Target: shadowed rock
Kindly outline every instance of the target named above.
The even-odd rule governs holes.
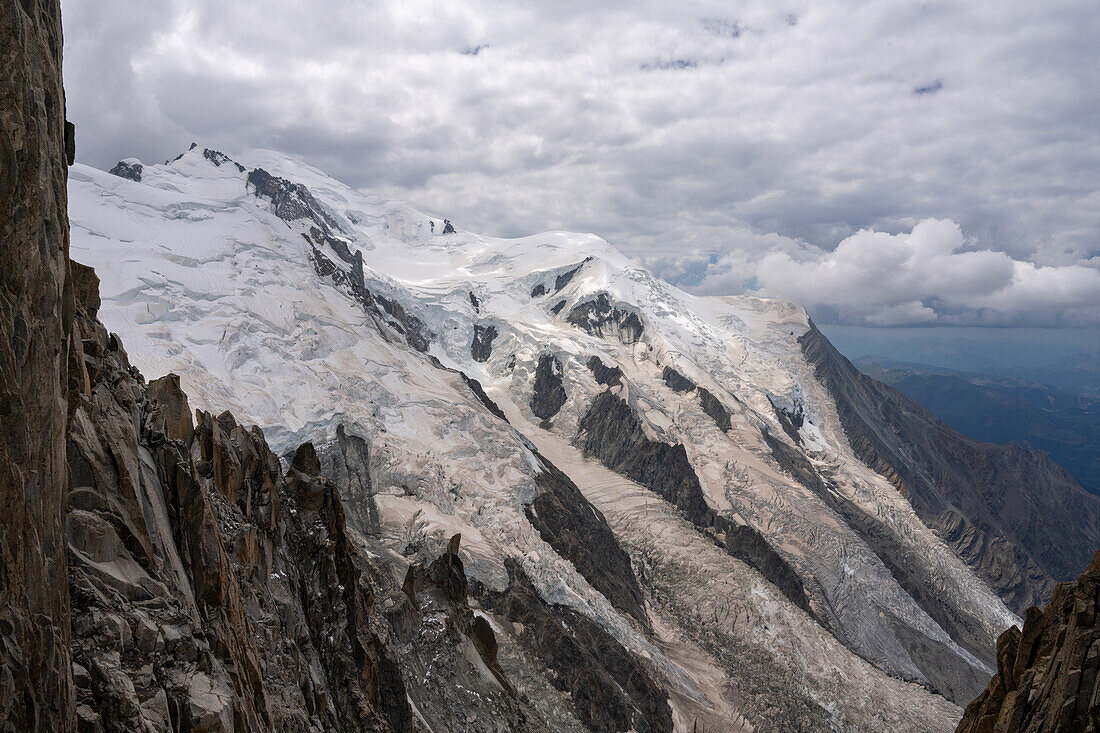
[[[683,445],[671,445],[649,439],[626,401],[608,391],[601,392],[594,400],[580,422],[578,440],[585,455],[598,458],[609,468],[622,474],[657,493],[670,503],[684,511],[690,521],[702,528],[709,528],[715,521],[715,515],[706,502],[698,479],[688,459]]]
[[[498,334],[496,327],[492,325],[484,326],[475,323],[474,330],[474,334],[471,349],[471,355],[474,360],[478,362],[484,362],[488,360],[492,352],[492,343]]]
[[[557,414],[567,399],[567,395],[563,385],[561,364],[553,354],[543,354],[536,365],[534,387],[530,403],[531,409],[535,416],[547,420]]]
[[[621,385],[623,373],[618,366],[609,367],[603,364],[602,360],[596,356],[590,356],[587,362],[588,367],[592,373],[597,383],[611,387]]]
[[[671,367],[667,366],[662,369],[662,378],[667,386],[673,391],[679,393],[688,392],[696,389],[696,384],[691,380],[681,374]]]
[[[760,532],[747,525],[732,525],[725,535],[725,547],[729,553],[757,570],[784,593],[793,603],[809,614],[814,615],[812,611],[802,583],[796,572],[770,544]]]
[[[260,167],[249,172],[246,183],[252,187],[256,195],[269,199],[272,203],[274,214],[287,222],[303,219],[311,220],[326,233],[338,232],[342,231],[341,227],[324,209],[305,186],[273,175]]]
[[[526,516],[542,537],[558,554],[572,562],[577,571],[616,607],[648,628],[649,622],[645,612],[643,595],[627,554],[623,551],[602,514],[592,506],[569,477],[541,455],[535,453],[542,469],[535,479],[542,492],[525,510]]]
[[[130,163],[126,161],[119,161],[116,165],[109,170],[109,173],[116,176],[137,182],[142,181],[143,167],[141,163]]]
[[[601,337],[616,335],[623,344],[638,343],[641,339],[644,331],[644,327],[638,315],[634,311],[612,305],[607,293],[600,293],[596,298],[573,307],[566,318],[568,322],[583,329],[589,333]]]
[[[463,371],[461,375],[464,381],[478,400],[495,416],[506,422],[509,422],[505,414],[495,402],[485,393],[484,389],[479,381],[468,376]]]
[[[18,731],[73,731],[73,694],[69,656],[69,610],[64,533],[66,465],[65,435],[72,396],[73,406],[87,385],[82,363],[79,332],[73,330],[74,301],[69,272],[69,229],[66,211],[66,164],[70,151],[66,141],[65,98],[61,83],[62,57],[61,11],[58,1],[5,2],[0,14],[0,199],[0,240],[3,244],[3,264],[0,268],[0,573],[0,729]]]
[[[211,162],[214,166],[219,167],[224,164],[230,164],[236,167],[239,172],[245,172],[245,167],[234,161],[220,151],[204,148],[203,153],[204,158]]]
[[[1001,635],[997,643],[997,672],[986,690],[967,707],[957,729],[958,733],[1015,733],[1019,731],[1076,731],[1092,733],[1100,729],[1100,561],[1099,551],[1076,582],[1059,583],[1044,611],[1034,607],[1028,610],[1022,630],[1012,627]]]
[[[698,393],[700,405],[705,414],[712,418],[717,426],[725,432],[728,432],[732,426],[730,414],[728,410],[721,402],[721,401],[705,388],[699,386]]]

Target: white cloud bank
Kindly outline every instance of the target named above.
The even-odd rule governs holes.
[[[738,251],[708,263],[692,289],[701,293],[745,292],[797,301],[826,321],[871,326],[927,325],[953,325],[1022,326],[1055,323],[1071,326],[1100,325],[1100,260],[1085,264],[1046,267],[1015,259],[1003,252],[974,248],[954,221],[929,219],[917,223],[910,232],[894,234],[862,230],[844,239],[831,252],[790,240],[753,259]]]

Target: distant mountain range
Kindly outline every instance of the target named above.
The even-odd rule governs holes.
[[[1100,356],[1094,354],[1078,354],[1045,367],[1001,369],[1002,373],[964,372],[918,363],[900,362],[877,356],[858,359],[855,364],[866,374],[890,385],[919,402],[954,429],[970,437],[998,444],[1022,442],[1045,451],[1076,478],[1092,494],[1100,493]]]

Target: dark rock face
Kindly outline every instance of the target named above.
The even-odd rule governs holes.
[[[648,629],[649,623],[645,613],[643,595],[627,555],[621,548],[602,514],[590,504],[570,478],[542,456],[536,454],[542,469],[535,481],[543,491],[525,510],[526,516],[542,537],[559,555],[571,561],[583,577],[618,609],[631,616]]]
[[[318,275],[329,280],[337,287],[343,290],[360,305],[381,333],[388,338],[397,337],[419,351],[427,352],[433,335],[420,319],[406,312],[398,302],[373,293],[363,283],[361,253],[356,252],[353,261],[357,263],[350,276],[311,243],[309,257]],[[361,273],[356,277],[355,272]]]
[[[552,314],[557,315],[563,310],[567,303],[567,300],[560,300],[553,306],[552,306],[550,310]]]
[[[621,385],[623,373],[620,368],[616,366],[610,367],[606,366],[599,357],[593,355],[588,358],[587,365],[598,383],[610,387]]]
[[[1018,445],[996,446],[961,437],[910,398],[858,372],[814,327],[799,340],[819,379],[835,398],[842,424],[858,457],[896,486],[907,497],[920,518],[942,536],[1018,613],[1049,595],[1055,581],[1067,579],[1088,561],[1089,550],[1100,545],[1100,499],[1085,492],[1071,477],[1044,454]]]
[[[581,269],[583,267],[583,263],[559,275],[555,279],[554,292],[560,292],[564,287],[570,283],[575,276]],[[587,258],[585,262],[589,261]]]
[[[73,338],[73,294],[68,272],[69,227],[66,212],[66,140],[65,99],[61,81],[61,14],[58,2],[6,2],[0,12],[0,202],[0,236],[4,249],[0,280],[0,512],[0,729],[24,731],[69,731],[74,729],[69,651],[69,617],[63,523],[66,478],[65,443],[69,393],[85,386],[82,372],[68,372],[71,364],[79,365],[79,334]]]
[[[213,164],[218,167],[224,164],[230,164],[236,167],[240,173],[246,171],[245,167],[234,161],[224,154],[219,151],[204,148],[203,152],[203,156]]]
[[[492,343],[498,334],[496,327],[492,325],[484,326],[478,324],[474,326],[474,335],[471,347],[471,355],[474,360],[480,362],[484,362],[488,360],[492,352]]]
[[[550,668],[553,686],[569,694],[577,716],[590,730],[607,732],[633,730],[643,733],[670,732],[674,729],[667,695],[653,680],[641,662],[595,623],[566,607],[548,604],[539,595],[517,563],[510,559],[505,562],[509,573],[509,588],[503,593],[482,591],[480,598],[483,605],[522,625],[519,641]]]
[[[124,161],[119,161],[108,173],[137,182],[142,181],[143,167],[140,163],[131,164]]]
[[[532,411],[537,417],[547,420],[557,414],[568,398],[562,382],[562,367],[556,356],[549,354],[542,354],[536,367],[534,389],[530,403]]]
[[[478,399],[492,414],[505,422],[509,422],[505,414],[495,402],[485,393],[484,389],[479,381],[469,377],[464,373],[460,373],[464,381]]]
[[[305,186],[270,174],[261,167],[249,172],[247,182],[255,191],[257,195],[268,199],[272,202],[274,213],[280,218],[288,222],[304,218],[312,220],[326,233],[341,231],[341,227],[324,209]]]
[[[1012,627],[1003,633],[997,643],[997,672],[984,692],[967,707],[957,729],[958,733],[1014,733],[1018,731],[1078,731],[1085,733],[1100,731],[1100,567],[1099,551],[1076,581],[1057,585],[1052,598],[1043,611],[1033,607],[1028,610],[1022,630]]]
[[[343,261],[352,266],[349,274],[352,280],[360,285],[364,285],[364,278],[362,254],[358,251],[352,252],[347,241],[315,226],[310,226],[308,240],[319,247],[326,245]]]
[[[444,219],[444,224],[442,232],[443,235],[452,234],[456,233],[456,230],[448,219]]]
[[[730,413],[716,396],[708,390],[699,386],[693,381],[681,374],[673,368],[666,366],[662,371],[662,377],[667,386],[675,392],[682,393],[697,390],[700,405],[703,412],[713,419],[718,427],[726,433],[732,428]]]
[[[546,287],[540,283],[535,285],[531,292],[531,298],[540,297],[547,293]]]
[[[732,525],[725,535],[725,547],[729,553],[757,570],[779,589],[796,605],[808,613],[813,615],[803,584],[795,571],[769,543],[761,533],[748,525]]]
[[[691,380],[681,374],[677,371],[667,366],[662,369],[662,378],[667,386],[675,392],[680,393],[691,391],[696,389],[696,384]]]
[[[595,299],[573,307],[566,318],[568,322],[583,329],[589,333],[601,337],[616,334],[623,344],[639,343],[644,331],[644,327],[638,315],[634,311],[612,305],[606,293],[600,293]]]
[[[805,421],[802,402],[795,401],[792,409],[788,409],[779,405],[769,397],[769,401],[783,430],[797,446],[802,444],[802,439],[799,431]]]
[[[378,294],[374,294],[374,298],[393,321],[400,324],[400,330],[406,338],[409,344],[419,351],[427,352],[433,334],[424,322],[414,315],[407,312],[397,300],[388,298]]]
[[[698,387],[698,395],[701,407],[705,414],[712,418],[720,429],[727,433],[732,427],[730,413],[720,400],[704,387]]]
[[[480,312],[480,301],[476,295],[472,290],[468,292],[469,299],[474,310],[475,314]]]
[[[597,458],[609,468],[654,491],[667,501],[681,509],[694,524],[704,529],[715,523],[715,515],[706,502],[698,479],[688,459],[683,445],[671,445],[650,440],[645,434],[636,416],[625,401],[608,390],[597,395],[580,422],[578,440],[584,455]]]
[[[890,525],[866,514],[858,507],[842,499],[831,490],[803,453],[765,432],[764,436],[777,463],[793,477],[814,493],[854,531],[858,534],[879,557],[900,585],[957,643],[980,659],[991,660],[992,641],[982,629],[980,620],[971,609],[951,606],[939,591],[939,581],[909,546],[898,538]],[[903,633],[902,624],[895,624],[893,628],[917,665],[948,699],[958,702],[967,700],[983,683],[982,675],[951,651],[940,649],[941,643],[924,637],[914,638]]]

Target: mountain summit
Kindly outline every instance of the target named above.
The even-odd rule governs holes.
[[[550,729],[741,729],[948,730],[995,670],[994,641],[1022,612],[1085,562],[1098,536],[1099,504],[1042,454],[967,441],[889,388],[857,373],[794,304],[748,297],[696,298],[661,281],[594,235],[553,232],[514,240],[478,236],[445,219],[353,190],[298,161],[262,150],[231,157],[195,146],[172,162],[151,166],[132,159],[110,173],[74,165],[68,178],[73,257],[100,274],[101,321],[122,340],[135,367],[148,376],[173,373],[193,405],[258,427],[286,466],[302,441],[311,441],[342,505],[349,540],[382,577],[418,599],[418,569],[461,561],[462,591],[450,591],[492,630],[494,675]],[[433,690],[436,672],[398,651],[397,659],[414,717],[433,729],[451,714]],[[485,689],[447,679],[468,692],[470,728],[479,730]],[[1056,532],[1069,539],[1060,548],[1046,545]]]

